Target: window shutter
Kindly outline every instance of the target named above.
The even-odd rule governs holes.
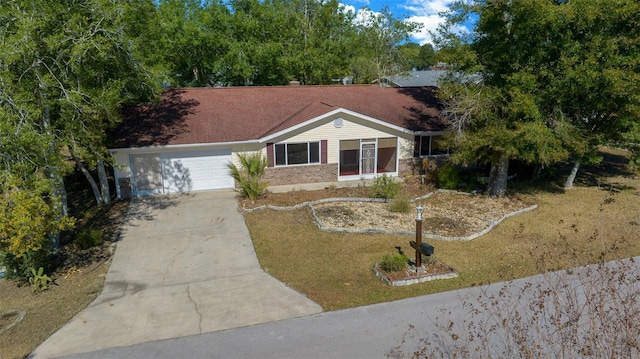
[[[267,143],[266,149],[267,153],[268,167],[274,167],[274,154],[273,143]]]
[[[421,136],[415,135],[417,136],[414,136],[414,152],[413,156],[416,157],[420,157],[420,146]]]
[[[328,159],[327,158],[327,140],[322,140],[321,143],[321,162],[322,164],[326,164]]]

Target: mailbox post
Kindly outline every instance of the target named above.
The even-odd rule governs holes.
[[[420,250],[422,242],[422,216],[423,208],[420,204],[416,208],[417,212],[416,223],[416,245],[415,264],[416,268],[422,267],[422,255]]]

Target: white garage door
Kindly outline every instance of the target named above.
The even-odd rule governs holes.
[[[230,148],[221,150],[197,151],[167,153],[162,155],[164,188],[166,193],[185,192],[229,188],[233,188],[234,184],[234,179],[230,176],[227,164],[232,160]]]
[[[135,195],[141,195],[164,193],[175,193],[230,188],[234,188],[234,179],[230,176],[227,164],[232,160],[231,149],[222,149],[218,150],[186,151],[172,153],[133,155],[131,159],[134,177],[133,181]]]
[[[162,169],[161,159],[159,154],[137,154],[131,156],[132,165],[134,178],[132,183],[136,194],[141,196],[153,194],[160,194],[164,192],[163,185],[163,180],[161,175]]]

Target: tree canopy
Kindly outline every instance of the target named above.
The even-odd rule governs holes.
[[[157,2],[157,25],[152,32],[157,39],[159,59],[166,69],[169,81],[175,86],[283,85],[295,80],[308,85],[334,83],[351,74],[357,82],[368,83],[380,77],[401,70],[402,59],[400,47],[408,41],[409,35],[418,25],[396,17],[386,9],[379,13],[366,11],[358,18],[336,0],[233,0],[229,1],[161,0]]]
[[[491,163],[489,194],[499,196],[505,194],[508,164],[511,159],[547,166],[573,156],[577,161],[592,160],[595,146],[609,144],[631,147],[637,142],[639,114],[640,39],[637,25],[640,19],[640,5],[637,1],[613,0],[577,0],[560,2],[544,0],[522,0],[518,1],[459,1],[453,5],[446,24],[440,29],[437,44],[440,48],[439,54],[455,73],[442,87],[441,96],[448,106],[443,113],[452,120],[455,131],[451,142],[457,149],[454,161]],[[476,17],[474,33],[462,34],[453,31],[455,25],[466,21],[471,15]]]
[[[16,1],[0,2],[0,147],[3,158],[0,168],[0,209],[6,215],[0,223],[0,251],[19,258],[25,255],[25,251],[39,251],[47,249],[43,240],[45,236],[51,239],[50,247],[59,246],[57,233],[72,223],[67,217],[64,177],[71,169],[69,156],[94,167],[106,159],[105,131],[119,121],[119,109],[122,104],[153,98],[157,80],[145,67],[134,47],[139,40],[132,29],[139,25],[132,22],[132,15],[141,12],[148,3],[140,1],[120,3],[106,0],[58,1]]]

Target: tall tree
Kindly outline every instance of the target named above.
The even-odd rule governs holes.
[[[428,70],[431,66],[436,64],[436,60],[435,51],[432,45],[428,43],[423,45],[420,45],[416,43],[407,43],[399,46],[402,62],[402,69],[407,71],[412,69],[419,70]]]
[[[26,141],[12,147],[4,145],[5,149],[20,151],[4,155],[10,160],[6,162],[7,177],[11,179],[11,185],[5,182],[2,191],[6,197],[13,191],[12,186],[20,186],[14,190],[22,191],[36,189],[47,190],[49,199],[48,204],[60,219],[67,215],[66,196],[63,179],[64,169],[64,160],[57,154],[62,150],[54,127],[56,102],[55,90],[60,80],[54,73],[51,62],[56,60],[56,54],[48,51],[50,43],[45,36],[55,30],[54,22],[61,17],[62,11],[57,4],[50,3],[40,4],[24,1],[16,1],[0,3],[0,15],[2,19],[0,31],[1,45],[0,49],[1,81],[3,85],[3,121]],[[27,167],[27,173],[14,170],[23,168],[20,159],[30,152],[31,166]],[[39,151],[25,151],[24,146],[41,146]],[[40,181],[27,180],[23,175],[32,176],[42,176]],[[54,234],[52,240],[54,248],[58,245],[58,236]],[[20,188],[28,185],[36,188]],[[45,13],[51,16],[44,18]]]
[[[561,110],[579,130],[587,145],[579,151],[574,152],[574,170],[565,183],[565,188],[571,188],[579,163],[599,161],[600,158],[594,155],[597,146],[605,144],[628,148],[637,152],[638,126],[640,119],[640,32],[638,25],[640,21],[640,3],[636,1],[622,1],[614,0],[592,1],[583,0],[569,2],[556,7],[556,20],[557,31],[554,41],[558,43],[553,53],[558,59],[553,67],[548,64],[544,69],[545,77],[553,86],[545,88],[544,103],[547,108]]]
[[[228,82],[233,85],[273,85],[284,84],[287,78],[284,67],[279,63],[284,50],[284,45],[280,38],[283,27],[283,14],[275,9],[270,2],[254,0],[231,0],[230,4],[233,12],[232,27],[232,39],[224,60],[227,68],[226,77]]]
[[[354,69],[362,83],[377,79],[379,73],[393,72],[400,67],[401,55],[398,46],[408,40],[409,34],[418,25],[395,18],[387,11],[381,14],[369,12],[365,20],[356,20],[356,16],[336,0],[231,0],[227,2],[188,0],[157,0],[156,24],[150,24],[151,31],[147,31],[148,41],[142,45],[148,56],[165,69],[171,84],[177,86],[283,85],[297,79],[304,84],[327,84],[346,76]]]
[[[506,167],[510,158],[546,165],[568,158],[571,153],[583,159],[589,157],[595,145],[604,144],[604,140],[618,141],[631,131],[637,120],[637,80],[628,85],[624,80],[637,79],[638,37],[634,24],[638,22],[638,2],[610,0],[603,1],[581,0],[566,2],[551,2],[544,0],[497,2],[474,1],[455,3],[447,24],[441,29],[438,43],[441,55],[453,69],[469,76],[451,76],[452,81],[443,86],[442,97],[449,106],[445,112],[453,120],[458,134],[453,142],[459,150],[454,159],[461,162],[476,161],[492,163],[489,187],[490,195],[503,195],[506,190]],[[478,18],[472,35],[461,35],[450,31],[453,25],[465,21],[472,13]],[[593,18],[602,18],[601,26],[593,26]]]
[[[37,2],[24,0],[0,3],[0,16],[2,20],[0,30],[0,81],[3,85],[3,120],[19,134],[28,130],[29,146],[37,145],[47,153],[31,157],[31,175],[47,179],[51,193],[45,196],[60,220],[66,216],[66,195],[63,178],[68,169],[66,155],[70,152],[81,168],[85,162],[98,170],[102,193],[96,195],[97,202],[102,203],[109,198],[102,165],[107,158],[104,133],[119,120],[119,106],[125,102],[151,98],[155,90],[155,77],[145,69],[133,46],[137,41],[128,34],[129,25],[127,15],[150,3],[145,1],[119,2],[104,0]],[[20,153],[13,153],[9,165],[11,174],[23,189],[41,193],[44,186],[29,187],[31,181],[26,178],[24,173],[14,171]],[[55,237],[54,247],[59,245]]]
[[[355,80],[360,83],[369,83],[374,80],[382,78],[388,75],[392,75],[402,71],[401,65],[403,61],[400,45],[409,41],[410,34],[420,29],[421,24],[397,18],[385,7],[379,13],[366,10],[360,12],[364,14],[358,21],[358,33],[359,51],[352,63]]]
[[[223,60],[228,51],[231,27],[231,15],[229,10],[220,0],[210,1],[188,0],[162,0],[157,2],[157,24],[149,24],[157,31],[151,35],[158,38],[157,53],[160,62],[164,64],[173,85],[182,87],[189,86],[201,87],[218,85],[225,82],[224,73],[226,69]]]
[[[353,40],[356,33],[353,22],[354,14],[346,11],[342,5],[336,0],[325,1],[309,0],[275,0],[276,10],[285,14],[283,30],[283,42],[285,46],[283,57],[283,63],[288,69],[289,76],[306,84],[324,84],[331,83],[332,79],[343,77],[348,71],[350,54],[353,54]]]

